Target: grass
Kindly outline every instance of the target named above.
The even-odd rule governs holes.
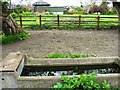
[[[43,57],[48,58],[85,58],[92,57],[96,57],[96,55],[88,54],[74,54],[68,53],[70,54],[64,54],[57,53],[53,54],[49,54]]]
[[[10,44],[21,40],[25,40],[25,39],[29,38],[30,34],[24,31],[19,34],[11,35],[10,36],[0,35],[0,44]]]

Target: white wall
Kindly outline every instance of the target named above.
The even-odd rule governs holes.
[[[54,14],[59,14],[63,15],[63,12],[51,12]]]

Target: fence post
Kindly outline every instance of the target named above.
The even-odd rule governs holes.
[[[41,29],[42,22],[41,24],[42,20],[42,16],[40,14],[39,19],[40,23],[40,27]]]
[[[100,27],[100,16],[98,16],[98,20],[97,25],[98,23],[98,30]]]
[[[22,29],[22,16],[20,16],[20,26]]]
[[[58,28],[59,30],[59,15],[57,15],[57,18]]]
[[[79,15],[79,26],[80,28],[81,20],[81,15]]]

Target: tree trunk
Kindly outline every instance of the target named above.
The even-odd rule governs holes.
[[[3,32],[6,36],[16,34],[20,34],[18,33],[22,32],[22,30],[19,26],[18,28],[18,25],[13,19],[10,15],[6,17],[2,17],[2,30]]]
[[[19,26],[18,28],[18,25],[13,19],[10,15],[10,13],[8,7],[8,3],[6,2],[2,2],[2,30],[3,32],[6,36],[16,34],[18,34],[23,31],[22,30]]]

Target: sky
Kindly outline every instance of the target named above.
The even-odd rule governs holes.
[[[52,5],[50,6],[61,6],[72,5],[79,6],[80,4],[80,0],[46,0],[42,0],[50,4]],[[19,0],[11,0],[12,2],[13,3],[18,4],[19,2]],[[27,0],[30,1],[32,3],[33,3],[37,1],[41,1],[39,0]],[[23,0],[23,4],[28,4],[24,1],[26,0]],[[83,0],[81,0],[81,1],[85,1]],[[90,0],[88,0],[88,1],[89,1]]]
[[[61,6],[72,5],[77,5],[77,6],[81,3],[79,1],[81,0],[43,0],[51,4],[51,6],[56,6],[57,5]]]
[[[73,5],[76,6],[80,6],[80,2],[82,2],[83,5],[88,4],[90,4],[90,2],[94,2],[95,1],[97,3],[101,2],[101,0],[42,0],[50,4],[52,5],[50,6],[69,6]],[[30,1],[31,3],[32,4],[37,1],[41,1],[39,0],[27,0],[29,2],[25,2],[27,1],[25,0],[23,0],[22,3],[23,4],[27,5]],[[11,0],[11,2],[15,4],[19,4],[20,2],[19,1],[21,0]],[[98,3],[98,5],[99,5],[99,4]]]

